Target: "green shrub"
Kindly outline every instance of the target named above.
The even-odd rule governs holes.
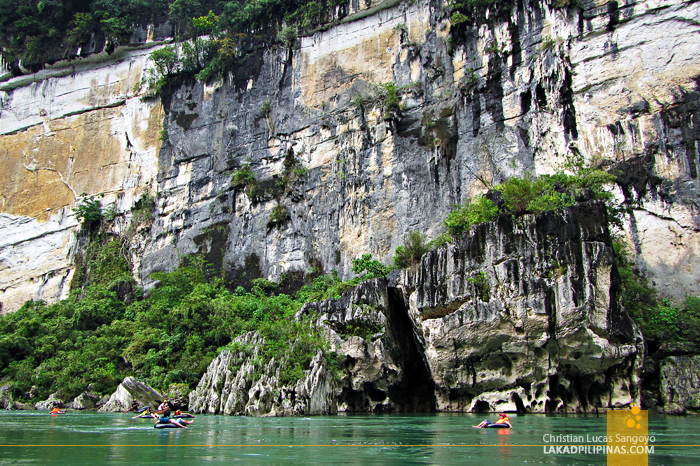
[[[289,46],[294,46],[297,38],[298,34],[297,28],[293,26],[287,25],[278,31],[277,36],[277,40]]]
[[[490,284],[484,272],[480,270],[475,276],[468,278],[467,282],[475,284],[480,297],[482,301],[486,302],[490,301],[490,290],[491,292]]]
[[[256,186],[257,182],[254,172],[249,164],[245,164],[239,169],[234,172],[232,176],[232,179],[234,186],[245,186],[247,190],[252,190]]]
[[[449,232],[443,232],[443,233],[429,242],[428,246],[431,250],[434,249],[438,248],[452,241],[452,237]]]
[[[215,33],[217,29],[218,18],[211,9],[206,16],[194,17],[191,20],[191,25],[194,32],[196,36],[206,35],[210,35]]]
[[[557,210],[563,207],[571,206],[577,204],[572,194],[559,192],[552,190],[545,190],[529,202],[527,206],[527,210],[532,213],[538,213],[540,212]]]
[[[313,302],[328,299],[339,299],[343,293],[353,286],[362,282],[359,278],[352,279],[347,281],[341,281],[335,269],[332,274],[322,275],[315,277],[310,284],[302,286],[296,295],[296,299],[305,302]]]
[[[391,82],[383,84],[384,91],[383,100],[383,107],[385,118],[390,118],[396,114],[400,113],[400,101],[395,83]]]
[[[502,194],[505,207],[508,211],[514,215],[520,215],[525,213],[528,209],[530,202],[536,199],[545,186],[543,181],[530,178],[522,178],[512,177],[502,184],[496,187]]]
[[[307,168],[303,166],[297,166],[293,168],[293,172],[294,174],[297,178],[301,178],[305,177],[308,173],[309,172],[308,168]]]
[[[466,9],[481,9],[489,7],[495,4],[497,0],[463,0]]]
[[[503,202],[502,209],[514,216],[522,215],[527,212],[536,213],[555,210],[576,204],[576,196],[585,196],[587,192],[592,199],[597,199],[606,201],[611,199],[611,194],[604,190],[604,186],[615,181],[615,176],[598,169],[580,169],[578,175],[569,175],[562,173],[551,175],[545,175],[538,178],[528,177],[523,178],[513,177],[494,187],[493,190],[500,192]],[[499,209],[487,196],[483,195],[471,200],[460,206],[456,206],[446,219],[444,223],[449,233],[454,236],[460,235],[467,231],[472,225],[495,220],[499,213]],[[440,245],[445,243],[447,238],[442,239]]]
[[[451,16],[451,22],[452,26],[456,26],[469,20],[468,17],[463,14],[458,12],[454,12]]]
[[[204,69],[212,60],[216,56],[217,48],[216,44],[209,40],[199,38],[195,38],[190,41],[182,42],[181,72],[193,74]]]
[[[152,223],[155,217],[155,198],[148,192],[144,191],[136,202],[132,208],[132,225],[147,225]]]
[[[262,278],[257,278],[252,280],[253,290],[253,294],[260,294],[255,292],[255,288],[261,291],[263,295],[269,295],[275,293],[279,288],[280,284],[274,281],[268,279]]]
[[[174,46],[169,45],[161,48],[151,53],[150,57],[154,64],[156,70],[160,76],[169,76],[178,73],[180,68],[180,62],[177,50]]]
[[[363,254],[360,258],[353,260],[352,272],[356,274],[362,274],[363,279],[369,279],[381,277],[386,277],[392,268],[384,265],[380,262],[373,259],[371,254]]]
[[[284,224],[292,218],[286,206],[279,204],[277,204],[273,209],[267,224],[267,228],[270,229],[282,226]]]
[[[546,37],[544,38],[543,38],[541,43],[540,46],[540,51],[544,51],[548,49],[553,48],[557,43],[557,41],[551,37]]]
[[[411,267],[419,263],[422,256],[430,250],[430,246],[427,240],[427,236],[422,232],[417,230],[409,233],[404,236],[404,244],[397,247],[393,259],[395,266],[399,268]]]
[[[72,209],[76,217],[85,225],[90,225],[101,222],[103,218],[102,205],[101,201],[93,196],[89,196],[82,199],[76,207]]]
[[[571,7],[578,6],[578,0],[554,0],[553,5],[555,8],[560,9],[565,9]]]
[[[581,169],[578,175],[569,175],[562,173],[551,175],[545,175],[535,179],[530,177],[522,178],[513,177],[494,188],[501,192],[506,209],[513,215],[520,215],[526,212],[537,213],[544,211],[555,210],[576,204],[575,197],[584,195],[586,190],[590,190],[592,199],[609,200],[611,195],[603,190],[603,186],[615,181],[615,176],[598,169]]]
[[[450,234],[457,236],[462,234],[468,230],[472,225],[492,221],[496,219],[498,215],[498,207],[488,198],[482,195],[473,200],[469,199],[465,204],[458,206],[449,214],[444,222]]]
[[[335,325],[334,329],[341,338],[345,340],[352,336],[357,336],[369,342],[374,335],[385,333],[385,329],[381,326],[370,321],[362,320],[364,321],[355,321],[349,322],[344,325]]]

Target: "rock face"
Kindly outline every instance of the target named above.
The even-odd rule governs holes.
[[[100,412],[117,412],[126,410],[130,408],[133,401],[137,401],[143,406],[157,406],[164,398],[164,396],[145,384],[131,377],[126,377],[116,390],[110,397],[106,404],[99,409]]]
[[[225,350],[213,361],[195,391],[190,394],[190,409],[196,412],[279,416],[321,414],[344,412],[425,411],[434,410],[434,398],[425,360],[419,353],[403,300],[396,294],[399,289],[389,288],[384,278],[364,282],[343,294],[341,299],[306,304],[297,314],[296,319],[311,319],[312,324],[323,331],[338,359],[338,374],[334,374],[321,352],[314,357],[303,378],[291,385],[283,386],[279,383],[279,362],[271,360],[262,368],[254,367],[251,362],[259,356],[262,339],[254,334],[247,334],[235,341],[232,350]]]
[[[265,416],[281,416],[331,414],[337,412],[331,384],[331,374],[328,370],[327,363],[320,352],[312,359],[310,368],[304,377],[292,385],[282,385],[279,380],[279,366],[273,358],[262,367],[255,367],[254,362],[260,355],[262,338],[252,332],[233,340],[232,349],[224,350],[211,364],[196,388],[189,396],[189,406],[191,411],[215,414]]]
[[[562,213],[545,213],[538,216],[525,216],[516,220],[503,216],[497,222],[478,225],[460,242],[428,253],[416,270],[404,272],[403,284],[410,306],[410,315],[424,348],[435,384],[438,410],[471,411],[587,412],[639,402],[641,365],[644,353],[642,335],[618,303],[619,284],[604,207],[596,202],[567,209]]]
[[[259,372],[249,363],[259,355],[259,339],[250,333],[236,343],[247,349],[224,351],[212,364],[190,399],[191,409],[200,412],[261,415],[312,414],[337,410],[354,412],[407,410],[448,411],[591,412],[640,402],[640,377],[644,352],[643,336],[619,304],[619,286],[604,204],[592,202],[555,212],[513,219],[504,215],[496,222],[477,225],[460,242],[426,253],[416,270],[405,270],[399,280],[369,280],[346,292],[341,299],[306,304],[296,318],[310,317],[325,333],[338,357],[340,376],[333,379],[327,372],[317,381],[312,380],[324,371],[318,354],[305,378],[293,387],[279,387],[274,376],[280,369],[270,360],[258,381],[250,380],[251,374]],[[321,402],[318,410],[310,409],[313,389]],[[292,399],[304,408],[292,408]]]
[[[310,269],[350,276],[352,260],[366,252],[387,263],[407,232],[418,230],[437,237],[450,207],[513,175],[553,173],[576,162],[612,168],[619,175],[614,194],[624,213],[622,232],[634,251],[636,264],[658,288],[662,296],[678,300],[686,294],[700,294],[700,248],[698,154],[700,100],[698,38],[700,3],[677,0],[622,5],[615,1],[581,0],[575,8],[557,8],[541,0],[503,2],[463,24],[450,24],[451,12],[432,1],[404,3],[347,21],[300,40],[297,48],[243,40],[241,63],[221,80],[207,83],[182,80],[153,100],[140,85],[152,49],[123,49],[112,56],[66,63],[0,83],[0,312],[15,311],[26,299],[58,300],[66,295],[74,270],[76,220],[71,210],[81,193],[100,195],[119,212],[113,231],[124,234],[134,202],[146,191],[156,196],[154,225],[129,238],[135,274],[147,289],[153,271],[176,269],[183,254],[200,253],[233,283],[246,285],[254,278],[302,277]],[[385,290],[389,304],[375,314],[375,324],[389,326],[383,337],[333,339],[347,363],[341,383],[326,382],[346,394],[337,405],[312,397],[287,405],[273,380],[276,368],[264,368],[264,382],[234,370],[232,380],[266,400],[253,405],[217,387],[202,389],[200,409],[212,412],[273,412],[398,409],[410,404],[395,388],[432,403],[420,394],[427,389],[439,409],[478,410],[513,406],[536,411],[586,411],[638,399],[639,338],[617,303],[615,268],[602,225],[568,232],[573,222],[546,217],[479,227],[468,243],[432,253],[418,271]],[[357,317],[353,307],[337,303],[317,310],[340,327]],[[245,167],[255,174],[254,186],[235,185],[231,175]],[[217,360],[223,371],[246,359],[235,351]],[[419,356],[394,358],[392,348]],[[392,317],[410,308],[410,321]],[[271,221],[273,212],[286,212],[281,221]],[[394,325],[416,333],[394,332]]]
[[[700,411],[700,356],[671,356],[660,362],[660,371],[661,395],[663,402],[663,411],[668,414],[681,414]]]
[[[160,101],[143,101],[137,93],[142,71],[152,50],[124,50],[109,57],[93,57],[0,83],[0,225],[0,310],[7,312],[14,310],[30,299],[52,302],[67,296],[74,271],[72,256],[78,224],[71,209],[83,193],[105,195],[99,199],[106,206],[113,203],[118,211],[127,214],[141,194],[149,189],[157,174],[157,154],[161,144],[159,133],[163,115]]]
[[[168,140],[161,149],[159,217],[142,262],[142,278],[183,254],[200,251],[232,280],[258,276],[276,279],[284,272],[302,273],[314,266],[349,277],[352,260],[364,252],[388,263],[406,231],[419,230],[436,237],[451,206],[512,175],[552,173],[578,158],[589,164],[615,165],[621,174],[616,196],[628,209],[625,232],[640,266],[658,286],[663,295],[675,298],[699,291],[696,157],[696,121],[700,59],[693,51],[698,5],[672,1],[653,7],[636,5],[619,8],[616,3],[583,2],[581,8],[553,9],[539,1],[525,1],[475,20],[474,26],[449,26],[449,14],[422,2],[398,6],[302,39],[298,50],[272,49],[250,52],[246,62],[222,83],[181,85],[164,104]],[[256,189],[231,185],[231,174],[248,163],[258,181]],[[390,116],[384,107],[384,83],[395,83],[402,108]],[[269,218],[278,205],[289,213],[289,219],[270,227]],[[290,163],[307,171],[292,170]]]
[[[1,202],[0,237],[13,239],[0,243],[0,299],[5,313],[18,308],[27,299],[55,300],[65,296],[74,270],[70,253],[76,222],[71,211],[79,193],[101,194],[125,216],[144,190],[158,196],[153,229],[133,240],[134,270],[148,287],[151,271],[176,268],[182,255],[200,251],[232,280],[306,273],[310,268],[337,269],[343,278],[350,275],[352,259],[365,252],[387,263],[405,232],[418,229],[436,237],[451,206],[510,176],[556,172],[574,157],[591,164],[615,165],[621,176],[616,193],[627,209],[625,232],[640,266],[665,296],[677,299],[700,291],[697,148],[700,56],[696,52],[698,4],[678,0],[632,5],[584,0],[575,8],[556,9],[539,0],[528,0],[500,6],[463,24],[450,25],[450,12],[425,1],[397,5],[301,39],[296,49],[245,43],[242,64],[221,81],[205,83],[182,82],[157,99],[142,99],[147,91],[138,87],[152,49],[120,49],[111,57],[81,59],[0,83],[0,169]],[[231,185],[231,173],[248,163],[259,182],[256,190]],[[401,111],[385,112],[386,83],[395,83]],[[278,205],[289,213],[289,219],[268,228],[270,214]]]
[[[430,411],[434,408],[433,385],[428,376],[428,368],[424,356],[418,346],[400,291],[395,287],[389,287],[387,281],[382,278],[363,282],[357,287],[347,291],[340,299],[306,304],[298,314],[297,318],[307,316],[313,319],[317,328],[323,328],[332,350],[337,353],[340,376],[335,387],[339,411],[359,412],[368,411]]]

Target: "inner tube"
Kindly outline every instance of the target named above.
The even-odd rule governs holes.
[[[148,414],[144,413],[146,414],[136,415],[138,416],[134,416],[130,419],[150,418],[152,418],[153,417],[149,414]]]
[[[154,425],[154,428],[158,429],[169,428],[183,428],[181,427],[171,423],[158,423]]]
[[[509,429],[510,427],[509,425],[505,424],[498,424],[492,423],[485,426],[483,427],[486,428],[492,428],[505,429]]]
[[[177,419],[195,418],[195,416],[189,413],[183,413],[183,414],[172,416],[172,418]]]

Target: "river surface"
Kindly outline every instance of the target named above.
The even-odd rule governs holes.
[[[149,420],[131,420],[130,415],[74,412],[53,416],[44,411],[0,411],[0,464],[61,464],[70,465],[121,464],[147,465],[242,464],[250,465],[277,464],[286,466],[315,464],[394,465],[516,464],[603,465],[607,463],[605,454],[585,454],[545,453],[545,434],[564,435],[606,436],[606,416],[572,416],[510,415],[515,429],[475,429],[470,427],[483,419],[484,415],[460,414],[402,415],[348,415],[288,418],[259,418],[200,415],[189,429],[155,429]],[[648,433],[654,437],[654,454],[649,455],[649,465],[700,465],[700,417],[650,416]]]

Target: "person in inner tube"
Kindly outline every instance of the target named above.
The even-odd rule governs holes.
[[[151,416],[155,419],[158,419],[160,415],[162,415],[167,410],[172,410],[172,406],[168,399],[164,399],[155,410],[150,412]]]
[[[482,421],[479,425],[472,427],[481,428],[485,428],[493,426],[506,426],[513,429],[513,426],[509,420],[507,414],[501,412],[500,417],[497,421],[493,422],[486,420]]]
[[[161,417],[157,417],[157,424],[171,423],[179,427],[185,428],[194,421],[187,421],[180,419],[175,419],[171,418],[171,411],[174,407],[170,402],[166,400],[159,407],[159,409],[165,405],[165,408],[160,416]]]
[[[187,421],[180,419],[175,419],[170,417],[171,413],[170,409],[166,409],[164,413],[159,417],[156,424],[162,424],[169,423],[175,425],[179,427],[185,428],[194,421]]]

